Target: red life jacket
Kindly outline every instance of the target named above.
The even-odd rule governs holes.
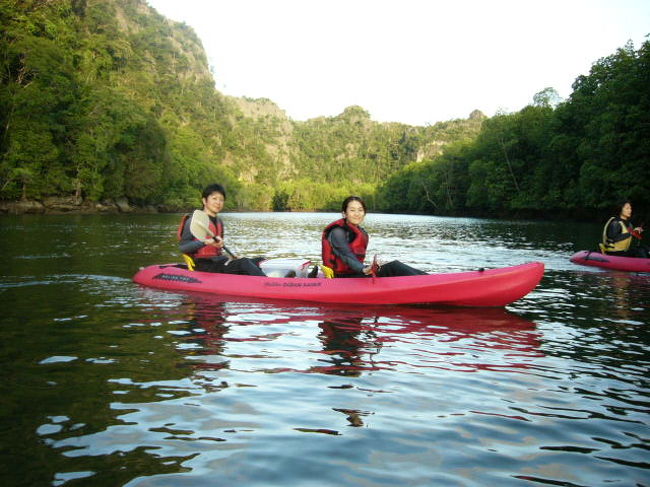
[[[221,255],[222,253],[222,249],[210,245],[206,245],[191,255],[194,258],[208,258]],[[216,226],[212,218],[210,218],[209,227],[213,234],[222,238],[224,234],[222,221],[217,216],[216,221]],[[190,214],[187,214],[182,217],[177,233],[178,240],[181,240],[183,231],[184,228],[190,218]],[[199,241],[194,236],[193,239]]]
[[[330,232],[336,227],[340,227],[344,229],[349,237],[352,233],[352,240],[348,237],[350,249],[362,264],[364,260],[369,239],[369,236],[362,227],[348,225],[345,219],[340,219],[329,224],[324,230],[322,234],[322,256],[323,264],[333,269],[336,274],[354,274],[356,272],[334,253],[332,246],[328,239]]]

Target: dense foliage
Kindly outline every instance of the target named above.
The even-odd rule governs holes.
[[[0,200],[42,200],[56,195],[78,203],[128,200],[131,204],[169,209],[187,208],[197,203],[199,190],[206,182],[220,181],[229,188],[229,208],[268,210],[335,209],[348,193],[365,195],[373,209],[444,214],[493,214],[578,211],[603,208],[629,195],[641,206],[648,206],[650,143],[650,65],[648,41],[637,51],[630,45],[595,63],[589,75],[577,78],[571,98],[558,104],[552,88],[536,94],[533,104],[514,114],[500,114],[487,120],[478,110],[466,120],[455,120],[424,127],[374,122],[363,108],[353,105],[337,116],[294,122],[270,100],[226,97],[217,91],[200,41],[188,26],[167,20],[141,0],[1,0],[0,15]]]
[[[337,207],[343,196],[351,192],[373,196],[377,183],[402,166],[457,136],[445,126],[416,128],[401,124],[376,124],[362,108],[350,107],[341,116],[294,123],[269,100],[233,99],[217,92],[201,43],[189,27],[162,18],[142,0],[108,0],[96,3],[85,0],[3,0],[0,4],[0,21],[4,27],[0,40],[2,75],[0,82],[0,199],[42,199],[49,196],[67,196],[77,201],[103,201],[127,197],[131,204],[181,208],[197,203],[198,190],[208,181],[221,181],[230,189],[229,205],[245,209],[313,209]],[[477,134],[481,120],[451,122],[459,133]]]
[[[0,44],[2,68],[0,99],[3,132],[0,141],[0,194],[3,199],[20,197],[37,199],[50,195],[72,195],[76,198],[94,200],[125,197],[136,203],[155,202],[186,203],[198,180],[236,180],[226,168],[211,162],[222,157],[233,133],[224,111],[225,100],[216,93],[201,44],[190,29],[173,26],[139,1],[108,2],[64,1],[15,0],[0,2],[0,21],[4,27]]]
[[[479,136],[472,142],[452,146],[438,157],[419,163],[408,165],[394,174],[378,191],[383,209],[391,211],[457,214],[475,214],[578,215],[589,211],[610,209],[628,197],[634,201],[637,213],[646,213],[650,207],[650,42],[646,41],[637,52],[631,43],[595,63],[588,75],[578,77],[573,86],[573,92],[568,100],[556,105],[557,94],[550,88],[535,95],[534,103],[516,113],[498,115],[486,121]]]

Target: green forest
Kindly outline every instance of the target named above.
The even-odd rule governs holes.
[[[594,63],[588,75],[577,76],[568,100],[560,100],[552,87],[531,95],[531,104],[517,113],[502,113],[489,118],[477,110],[464,119],[446,121],[423,127],[373,121],[365,108],[352,105],[336,116],[294,122],[272,100],[228,97],[218,91],[200,40],[189,26],[163,18],[143,0],[0,0],[0,65],[0,202],[38,202],[65,210],[102,211],[118,200],[133,207],[155,211],[182,211],[198,204],[200,189],[208,182],[221,181],[228,189],[228,210],[335,210],[347,194],[362,194],[374,211],[453,215],[602,217],[602,213],[625,198],[634,200],[636,214],[650,210],[650,42],[637,49],[630,43]]]

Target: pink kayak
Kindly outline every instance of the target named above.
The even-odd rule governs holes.
[[[539,261],[510,267],[455,273],[436,274],[401,277],[331,279],[298,277],[294,278],[247,276],[188,271],[183,264],[152,265],[141,269],[133,278],[135,283],[155,288],[176,291],[193,291],[220,295],[329,303],[372,304],[433,304],[463,306],[504,306],[525,296],[537,286],[544,274],[544,264]]]
[[[642,258],[614,256],[600,253],[601,252],[584,250],[576,253],[570,258],[571,262],[582,265],[591,266],[614,270],[618,270],[632,272],[650,272],[650,259]]]

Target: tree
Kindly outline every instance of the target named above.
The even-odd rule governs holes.
[[[560,96],[556,90],[552,87],[548,87],[535,94],[533,98],[533,105],[538,107],[555,108],[560,104],[562,100]]]

